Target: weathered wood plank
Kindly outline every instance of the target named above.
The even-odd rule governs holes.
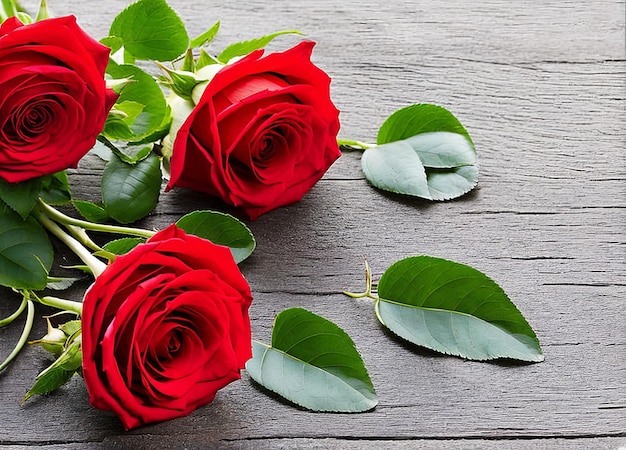
[[[314,414],[284,404],[245,379],[222,390],[214,402],[189,417],[124,433],[115,417],[90,408],[82,380],[77,378],[57,393],[18,405],[36,373],[47,365],[47,356],[31,347],[0,377],[0,444],[39,445],[50,448],[94,447],[147,448],[158,446],[201,448],[211,445],[244,448],[363,448],[617,448],[626,445],[626,334],[623,311],[626,294],[626,199],[624,153],[626,141],[626,66],[623,1],[541,2],[435,0],[382,2],[347,0],[214,2],[171,0],[195,36],[221,17],[222,30],[215,47],[280,29],[299,28],[318,42],[314,59],[333,76],[333,98],[342,112],[342,136],[373,141],[378,125],[394,110],[412,102],[433,102],[451,109],[468,128],[478,148],[481,170],[479,189],[459,201],[435,204],[389,196],[368,186],[361,173],[358,153],[346,153],[301,203],[271,213],[249,224],[258,241],[257,251],[241,266],[256,296],[251,312],[254,338],[268,341],[274,314],[289,306],[304,306],[333,320],[349,332],[365,360],[380,397],[380,405],[372,412],[358,415]],[[449,258],[474,266],[491,276],[504,288],[535,329],[543,345],[547,361],[533,365],[479,363],[441,356],[400,343],[377,324],[370,303],[341,296],[342,289],[359,290],[362,284],[362,257],[366,257],[377,275],[399,258],[420,253]],[[96,2],[56,0],[50,6],[57,15],[73,12],[94,36],[104,37],[113,16],[128,3],[124,0]],[[141,225],[161,228],[192,209],[221,206],[197,194],[182,191],[164,194],[155,212]],[[77,196],[96,199],[100,162],[89,158],[71,178]],[[19,333],[17,327],[0,330],[0,355],[6,354]],[[8,314],[13,304],[0,302],[0,317]],[[38,319],[33,337],[44,334],[44,322]],[[286,37],[272,47],[283,48],[292,38]]]

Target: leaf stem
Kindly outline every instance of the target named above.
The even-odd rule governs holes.
[[[13,350],[9,355],[0,365],[0,371],[4,370],[10,363],[18,354],[24,346],[27,340],[33,325],[34,319],[34,311],[35,313],[34,303],[30,300],[25,300],[27,304],[28,308],[27,316],[25,325],[21,335],[16,345]]]
[[[352,298],[362,298],[366,297],[370,298],[374,300],[378,300],[378,298],[373,292],[374,285],[371,270],[369,264],[366,259],[364,260],[365,264],[365,268],[366,288],[365,292],[359,293],[354,293],[343,291],[343,294],[348,296]]]
[[[23,298],[21,303],[17,310],[12,314],[4,319],[0,320],[0,327],[6,326],[7,325],[11,323],[18,317],[19,317],[26,307],[27,303],[27,299]]]
[[[46,229],[56,236],[76,254],[89,268],[95,277],[99,276],[106,268],[106,264],[101,261],[92,255],[88,249],[83,246],[80,242],[68,234],[58,225],[53,221],[39,208],[35,208],[32,213]]]
[[[376,145],[355,140],[345,139],[337,139],[337,143],[340,147],[345,148],[351,150],[365,150],[372,147],[375,147]]]
[[[109,233],[114,233],[149,238],[153,236],[156,232],[144,229],[111,225],[100,224],[73,218],[62,213],[44,202],[40,199],[40,206],[44,213],[52,219],[67,225],[73,225],[88,230]]]
[[[70,233],[72,235],[84,245],[88,248],[96,252],[104,250],[94,242],[88,235],[85,229],[74,225],[66,225],[66,227]]]

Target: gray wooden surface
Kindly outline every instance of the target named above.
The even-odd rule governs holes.
[[[215,47],[282,29],[298,28],[318,42],[313,59],[333,77],[333,97],[342,114],[342,137],[373,141],[378,126],[391,112],[411,103],[430,102],[447,107],[463,122],[475,141],[481,168],[479,188],[457,202],[433,203],[390,196],[370,187],[361,174],[358,154],[346,153],[301,203],[268,214],[249,224],[259,243],[255,254],[241,266],[256,296],[251,312],[254,338],[269,341],[273,316],[284,308],[301,305],[338,323],[352,336],[368,367],[381,402],[373,412],[355,415],[310,413],[267,395],[246,376],[220,392],[214,402],[185,418],[124,432],[115,416],[90,408],[82,380],[77,378],[55,394],[18,404],[38,371],[50,361],[40,349],[28,348],[0,378],[0,444],[11,447],[74,448],[442,448],[461,449],[532,448],[617,449],[626,447],[626,263],[625,121],[626,73],[624,1],[404,0],[265,0],[231,1],[171,0],[195,36],[220,17],[223,26]],[[394,261],[413,254],[429,254],[469,264],[491,276],[503,287],[537,332],[547,359],[541,364],[479,363],[439,355],[406,345],[389,335],[377,324],[370,301],[348,299],[340,291],[362,289],[364,256],[378,276]],[[95,37],[104,37],[113,16],[128,3],[122,0],[50,0],[50,8],[58,15],[75,12],[81,24]],[[217,206],[199,195],[181,191],[164,194],[156,211],[141,224],[151,227],[163,227],[189,210]],[[77,196],[95,199],[99,162],[88,159],[71,179]],[[0,330],[0,354],[6,354],[19,333],[18,326]],[[0,315],[13,308],[8,291],[1,291]],[[271,48],[284,48],[296,40],[285,36]],[[43,334],[44,322],[39,319],[33,337]]]

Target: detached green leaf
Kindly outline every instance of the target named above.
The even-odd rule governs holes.
[[[174,60],[187,49],[189,38],[183,22],[173,9],[163,0],[139,0],[120,12],[114,20],[110,29],[109,35],[118,37],[122,39],[125,50],[137,59],[167,61]]]
[[[467,141],[463,136],[450,133],[427,133],[406,140],[385,144],[367,149],[362,156],[362,169],[369,182],[377,188],[400,194],[410,195],[432,200],[447,200],[461,196],[475,187],[478,179],[478,168],[474,165],[468,165],[465,158],[472,149]],[[450,148],[446,141],[458,141],[460,137],[466,145],[457,145],[457,153],[445,153],[446,148]],[[450,165],[454,163],[458,166],[449,168],[431,167],[437,165]],[[438,154],[436,148],[442,149],[444,153]],[[427,161],[430,167],[424,164],[422,157]]]
[[[368,411],[376,406],[377,402],[375,391],[363,362],[350,337],[339,327],[326,319],[301,308],[293,308],[282,311],[276,318],[272,336],[272,346],[253,341],[253,358],[246,363],[246,370],[256,382],[296,404],[315,411],[352,412]]]
[[[289,34],[293,34],[302,35],[303,33],[297,30],[285,30],[277,32],[258,38],[246,41],[244,41],[232,44],[225,48],[217,57],[218,61],[225,64],[233,58],[246,55],[254,51],[265,47],[278,36]]]
[[[29,217],[25,220],[7,206],[0,203],[0,285],[18,289],[25,289],[40,290],[46,287],[48,273],[53,263],[53,251],[47,234],[41,226],[33,217]]]
[[[239,263],[246,259],[253,251],[256,245],[256,242],[253,235],[246,225],[234,217],[224,213],[212,211],[195,211],[180,218],[176,223],[178,227],[191,234],[207,239],[216,244],[223,245],[229,247],[236,262]]]
[[[408,138],[403,141],[410,145],[418,156],[422,164],[428,168],[433,168],[446,169],[472,165],[476,164],[476,154],[470,140],[464,136],[460,134],[443,131],[424,133]]]
[[[419,158],[412,147],[406,141],[400,141],[371,148],[365,151],[361,161],[364,174],[368,181],[377,188],[400,194],[412,195],[432,200],[432,196],[429,189],[425,169]]]
[[[410,138],[419,134],[433,132],[447,132],[459,134],[466,137],[470,142],[473,147],[469,133],[460,122],[451,112],[440,106],[431,104],[414,104],[401,109],[393,113],[380,127],[377,138],[377,145],[393,142]]]
[[[102,196],[105,210],[110,217],[121,223],[130,223],[142,218],[152,211],[156,205],[159,197],[162,178],[159,158],[154,155],[151,155],[134,165],[124,163],[116,156],[111,158],[105,167],[102,178]]]
[[[391,192],[442,201],[458,197],[470,191],[476,186],[478,179],[478,171],[475,149],[467,131],[450,112],[436,105],[420,104],[404,108],[391,115],[380,128],[377,141],[378,146],[367,149],[362,156],[362,169],[369,182],[376,187]]]
[[[495,282],[479,271],[469,266],[443,259],[426,256],[415,256],[396,262],[382,276],[378,284],[378,299],[376,303],[376,313],[382,324],[401,337],[415,344],[443,353],[476,360],[488,360],[498,358],[508,358],[532,362],[541,362],[544,358],[537,337],[525,319],[503,290]]]

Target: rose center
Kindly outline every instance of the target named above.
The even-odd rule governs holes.
[[[168,361],[174,358],[177,353],[181,350],[183,338],[179,330],[174,329],[170,331],[160,343],[157,347],[155,352],[156,356],[160,362]]]
[[[40,135],[46,131],[48,125],[54,116],[54,111],[58,104],[54,99],[45,98],[34,102],[30,102],[18,108],[6,125],[4,130],[5,134],[15,140],[28,141]]]

